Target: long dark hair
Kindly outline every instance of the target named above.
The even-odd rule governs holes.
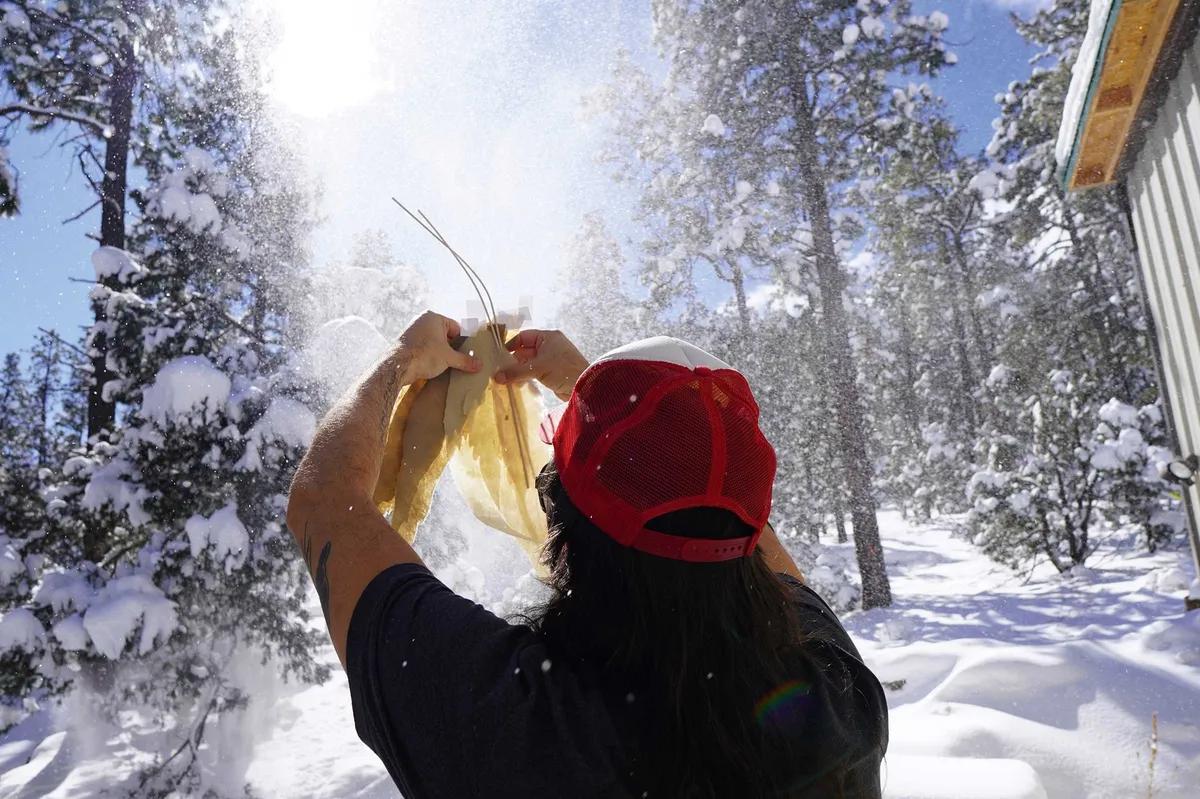
[[[655,557],[617,544],[579,512],[565,492],[552,463],[538,477],[538,487],[550,528],[544,556],[553,598],[527,616],[556,657],[591,667],[606,681],[629,691],[628,698],[641,713],[637,739],[631,748],[633,796],[706,798],[785,796],[791,794],[779,764],[802,754],[755,712],[765,698],[796,677],[792,656],[805,645],[786,586],[767,566],[760,553],[721,563],[692,564]],[[733,538],[750,532],[737,516],[720,508],[676,510],[647,525],[661,532],[711,538]]]

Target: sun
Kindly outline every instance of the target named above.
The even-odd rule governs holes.
[[[277,44],[266,60],[269,74],[268,89],[271,96],[285,109],[302,116],[319,117],[364,104],[384,87],[377,55],[378,21],[380,17],[380,0],[343,0],[335,6],[319,0],[258,0],[272,16],[279,31]]]

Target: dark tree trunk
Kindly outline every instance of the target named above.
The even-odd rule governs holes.
[[[109,124],[111,131],[105,146],[105,172],[101,186],[101,227],[100,244],[124,249],[126,245],[125,218],[128,164],[133,110],[133,97],[137,80],[137,64],[132,42],[126,38],[120,45],[120,59],[114,66],[114,74],[109,97]],[[110,437],[116,422],[115,400],[104,396],[104,385],[117,376],[108,368],[109,340],[105,329],[108,321],[104,301],[94,301],[92,307],[94,318],[94,333],[89,340],[91,374],[88,383],[87,412],[87,436],[90,441]],[[85,558],[97,563],[103,559],[107,548],[108,530],[106,526],[92,522],[85,531],[83,545]],[[115,277],[106,277],[102,284],[113,289],[118,288]]]
[[[806,97],[801,96],[796,129],[803,203],[811,226],[820,293],[826,349],[825,368],[836,411],[840,455],[850,499],[850,510],[856,554],[862,581],[864,609],[889,606],[892,599],[879,533],[873,489],[873,471],[868,452],[864,412],[856,381],[856,371],[844,305],[845,276],[836,252],[826,188],[821,167],[817,160],[820,149]]]
[[[115,65],[109,100],[109,125],[112,133],[106,140],[104,166],[105,172],[101,186],[101,218],[100,245],[125,248],[125,215],[128,161],[130,145],[133,100],[137,71],[132,43],[126,39],[120,46],[121,58]],[[88,395],[87,432],[89,439],[112,430],[115,422],[115,402],[103,396],[104,385],[116,376],[107,366],[108,342],[104,329],[108,320],[104,303],[96,301],[92,306],[97,333],[91,339],[91,377]],[[109,288],[117,288],[114,278],[106,278],[105,283]]]
[[[45,360],[37,391],[38,413],[36,437],[36,454],[39,467],[47,466],[49,451],[48,440],[50,400],[52,392],[52,383],[58,358],[58,348],[54,340],[49,340],[46,345]]]
[[[959,382],[958,398],[954,404],[960,408],[960,415],[968,438],[973,437],[977,429],[974,390],[976,386],[975,378],[968,351],[967,331],[963,316],[962,306],[966,304],[962,282],[955,270],[948,270],[952,280],[951,319],[955,355],[958,362]]]
[[[976,352],[977,363],[981,370],[992,364],[993,356],[992,348],[985,332],[976,302],[978,293],[973,269],[965,248],[961,231],[955,234],[953,244],[957,264],[959,268],[966,300],[966,308],[970,317],[972,337]]]

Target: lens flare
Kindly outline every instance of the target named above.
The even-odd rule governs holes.
[[[789,715],[799,708],[806,704],[812,688],[811,683],[801,680],[793,680],[783,683],[761,698],[755,705],[755,717],[760,725],[765,725],[768,721],[777,722]]]

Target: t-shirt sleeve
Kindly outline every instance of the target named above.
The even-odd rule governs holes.
[[[837,759],[844,770],[848,795],[880,796],[879,766],[888,744],[888,716],[886,697],[879,681],[867,665],[834,611],[812,588],[789,576],[781,573],[780,577],[791,590],[800,626],[810,644],[804,648],[809,654],[810,669],[820,674],[813,682],[820,683],[830,705],[828,739],[837,742],[842,754]]]
[[[862,659],[860,653],[833,610],[818,593],[806,584],[789,575],[779,574],[780,579],[788,586],[792,593],[796,610],[800,617],[801,625],[807,634],[831,641],[860,663]]]
[[[401,564],[385,570],[370,583],[356,605],[347,637],[347,671],[357,734],[381,759],[406,798],[538,795],[558,795],[580,779],[602,784],[613,771],[599,742],[583,733],[577,723],[590,701],[565,674],[555,672],[541,641],[529,627],[509,624],[472,601],[456,595],[420,564]],[[512,774],[528,775],[537,784],[512,785]]]

